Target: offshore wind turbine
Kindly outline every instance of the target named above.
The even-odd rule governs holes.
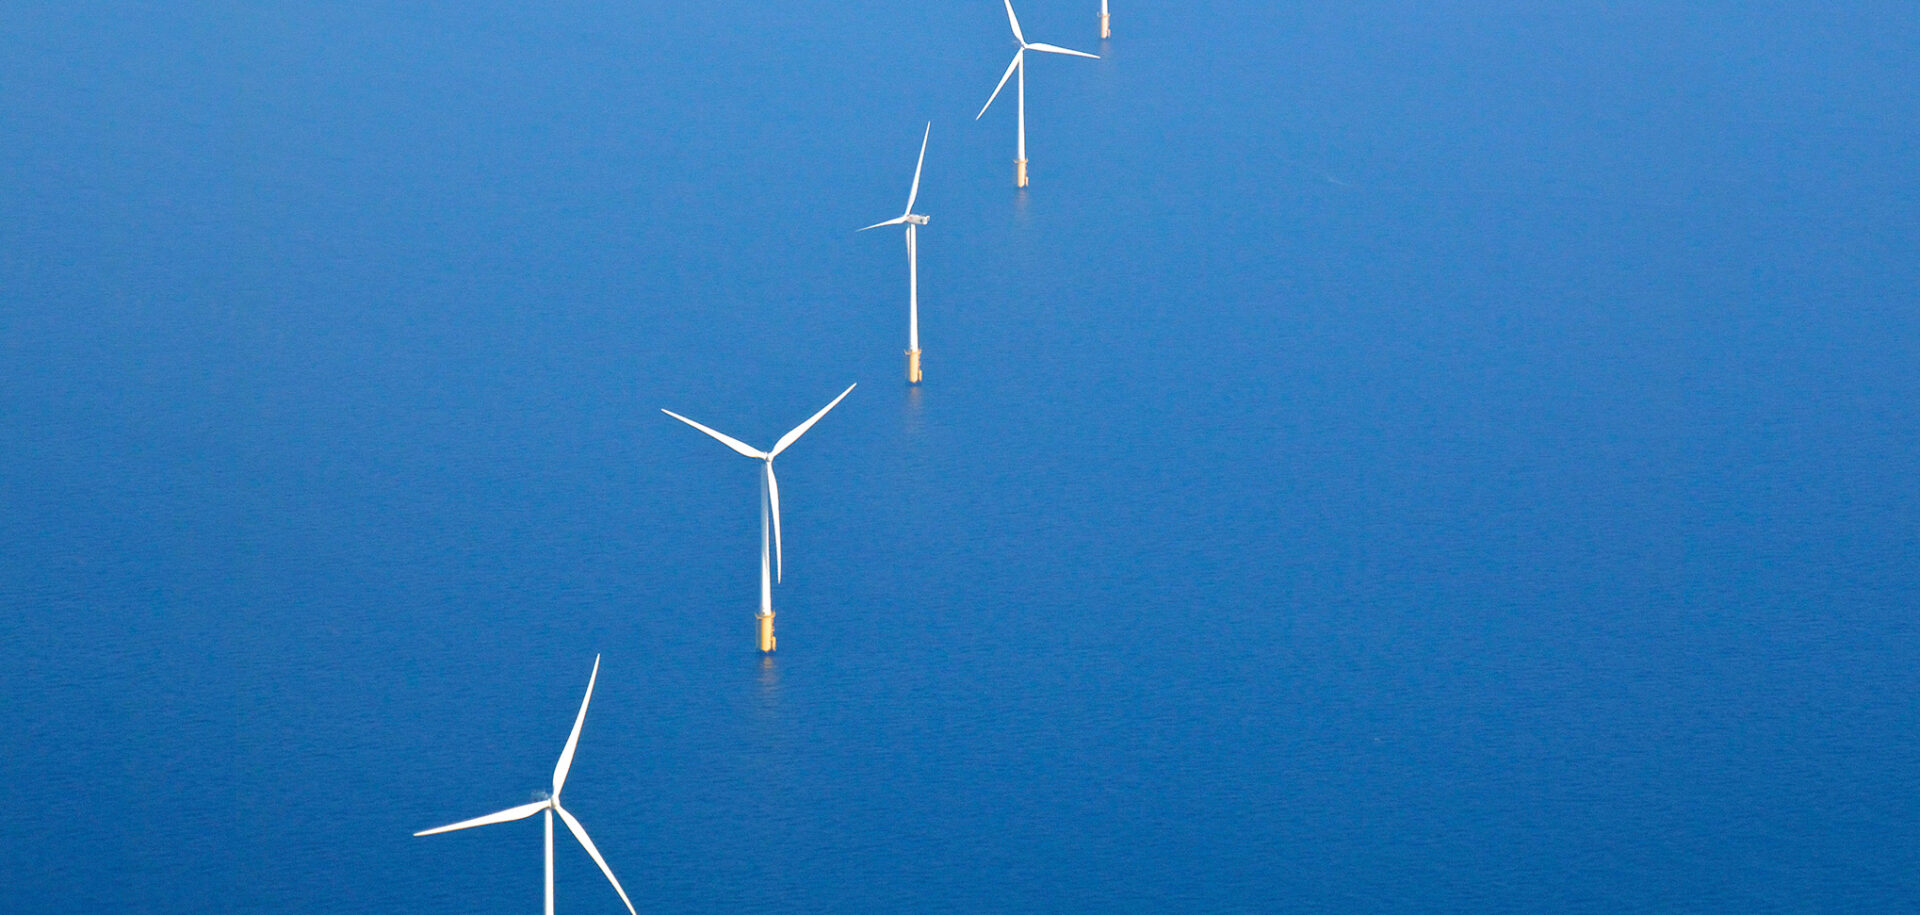
[[[1009,19],[1013,35],[1019,47],[1001,80],[987,102],[976,116],[976,120],[983,116],[1007,81],[1017,70],[1019,74],[1017,93],[1018,97],[1018,114],[1016,170],[1016,187],[1028,187],[1027,169],[1024,91],[1024,54],[1029,50],[1099,59],[1096,55],[1043,43],[1026,41],[1009,0],[1003,0]]]
[[[913,207],[917,194],[931,122],[927,126],[908,200],[901,216],[857,230],[861,231],[893,225],[905,224],[905,241],[909,258],[909,347],[906,352],[907,360],[907,382],[918,385],[922,379],[917,314],[917,228],[929,223],[930,217],[913,213]]]
[[[544,811],[545,817],[545,915],[554,914],[554,876],[553,821],[556,813],[611,883],[630,913],[634,913],[634,907],[621,885],[579,821],[560,804],[561,791],[573,761],[596,679],[600,658],[596,655],[593,672],[575,722],[553,773],[551,793],[543,799],[476,818],[414,833],[416,837],[523,819]]]
[[[763,461],[761,501],[762,538],[761,565],[761,607],[758,615],[760,651],[771,653],[775,650],[771,593],[773,582],[779,578],[782,565],[778,482],[773,469],[773,460],[803,435],[853,390],[856,385],[851,385],[830,403],[804,422],[781,437],[770,451],[762,452],[740,441],[672,411],[663,408],[662,412],[705,433],[741,455]],[[772,562],[770,578],[769,553],[769,530],[771,534]]]

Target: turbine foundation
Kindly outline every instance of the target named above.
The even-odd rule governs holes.
[[[1028,186],[1028,181],[1027,168],[1028,160],[1023,158],[1015,160],[1016,168],[1016,187],[1024,188]]]
[[[759,642],[760,650],[764,653],[771,653],[775,651],[776,643],[774,632],[774,615],[771,611],[757,617],[759,624]]]
[[[1100,38],[1105,39],[1110,38],[1110,18],[1108,13],[1100,13]]]
[[[921,350],[913,349],[905,352],[907,359],[906,376],[909,384],[920,384],[922,379],[921,364]]]

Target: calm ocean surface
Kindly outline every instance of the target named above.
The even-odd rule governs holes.
[[[1105,57],[1034,56],[1027,81],[1032,188],[1012,188],[1013,99],[972,121],[1014,50],[998,3],[14,3],[0,17],[0,817],[0,912],[533,912],[541,903],[538,820],[415,840],[410,832],[525,802],[546,786],[597,652],[602,673],[566,795],[643,912],[1889,912],[1920,910],[1920,20],[1912,3],[1121,3],[1102,43],[1093,0],[1026,0],[1026,36]],[[764,448],[851,382],[861,387],[780,460],[789,579],[775,591],[780,652],[756,652],[757,468],[658,412],[667,406]],[[920,252],[925,386],[903,385],[906,264],[898,231],[852,232],[898,212],[929,119]],[[622,910],[588,857],[557,839],[560,909]]]

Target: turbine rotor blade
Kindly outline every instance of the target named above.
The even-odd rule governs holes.
[[[1013,33],[1019,43],[1024,47],[1026,43],[1019,24],[1011,6],[1010,0],[1002,0],[1005,4]]]
[[[579,821],[569,812],[555,802],[554,808],[570,831],[592,858],[610,882],[632,915],[637,915],[631,902],[621,885]]]
[[[1026,49],[1077,56],[1094,59],[1099,59],[1097,55],[1042,43],[1034,43],[1026,46]]]
[[[930,137],[930,121],[923,136],[923,143],[906,207],[902,219],[912,214],[913,205],[917,197],[928,138]]]
[[[553,798],[556,804],[573,761],[597,676],[597,671],[601,658],[597,654],[592,673],[572,730],[554,770],[553,781]]]
[[[524,819],[548,808],[552,801],[542,800],[471,819],[414,833],[415,837],[425,836],[487,825]]]
[[[976,116],[976,120],[983,116],[1016,69],[1021,64],[1024,48],[1016,52],[1009,66],[987,102]]]
[[[806,421],[783,436],[767,456],[769,458],[775,457],[796,441],[850,393],[858,383],[850,386],[831,402]]]
[[[765,459],[767,455],[733,438],[674,412],[663,408],[662,412],[695,428],[714,438],[742,455],[759,459]]]
[[[866,231],[870,229],[883,227],[902,224],[906,221],[906,216],[902,216],[856,230],[857,231]]]
[[[771,570],[769,518],[768,500],[763,475],[763,488],[761,506],[762,518],[761,593],[763,615],[771,612]]]
[[[772,526],[774,538],[775,566],[775,582],[781,581],[783,564],[781,557],[781,525],[777,479],[771,459],[765,463],[767,485],[771,510]]]

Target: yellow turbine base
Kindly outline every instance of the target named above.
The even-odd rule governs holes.
[[[1110,19],[1109,14],[1103,13],[1100,16],[1100,38],[1105,39],[1110,38]]]
[[[907,361],[906,376],[909,384],[920,384],[922,379],[921,362],[921,350],[915,349],[906,351]]]
[[[1024,188],[1028,186],[1027,165],[1027,159],[1016,159],[1016,187]]]
[[[775,651],[776,643],[774,632],[774,616],[771,612],[757,617],[759,624],[759,642],[760,650],[764,653],[771,653]]]

